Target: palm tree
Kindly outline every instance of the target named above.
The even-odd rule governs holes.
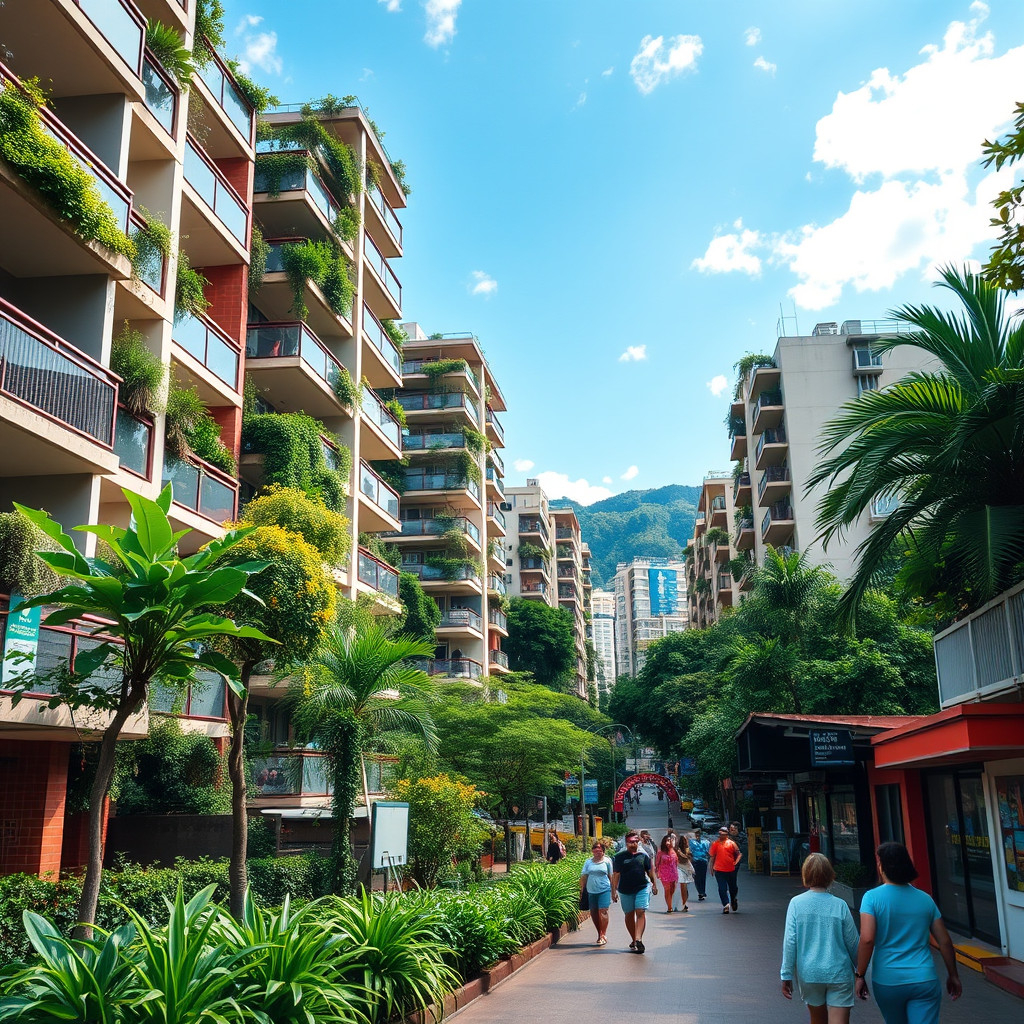
[[[795,644],[802,649],[804,641],[804,626],[815,600],[832,579],[824,566],[811,566],[805,553],[793,551],[781,552],[769,545],[766,550],[763,564],[754,570],[749,612],[752,616],[759,611],[766,627],[762,631],[779,638],[788,644]]]
[[[940,612],[959,616],[979,606],[1021,578],[1024,558],[1024,324],[1013,325],[1005,307],[1007,294],[974,272],[945,267],[937,284],[952,291],[964,306],[961,313],[947,313],[930,306],[903,306],[892,313],[914,329],[872,347],[885,352],[902,345],[914,345],[941,361],[939,370],[913,372],[883,390],[864,393],[825,428],[820,461],[807,487],[825,484],[830,488],[818,505],[818,523],[824,543],[840,535],[879,499],[900,502],[858,548],[858,565],[839,606],[850,621],[862,596],[883,574],[895,551],[902,561],[899,579],[913,597],[936,603]]]
[[[380,625],[374,624],[352,632],[336,626],[329,630],[310,667],[309,678],[296,681],[293,692],[296,700],[295,724],[299,736],[323,749],[333,784],[332,811],[334,834],[332,853],[333,890],[342,894],[355,890],[356,867],[350,844],[350,823],[361,782],[360,753],[367,738],[385,732],[398,731],[420,735],[431,748],[436,742],[436,733],[429,709],[430,677],[409,660],[433,656],[435,644],[406,635],[391,638]]]

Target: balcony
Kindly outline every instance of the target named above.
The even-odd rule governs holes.
[[[762,474],[758,486],[758,503],[764,505],[776,502],[790,493],[791,489],[790,469],[786,466],[768,466]]]
[[[557,540],[568,541],[578,541],[578,533],[570,527],[564,527],[558,526],[556,528],[555,535]]]
[[[717,576],[717,589],[719,592],[726,591],[731,592],[733,581],[732,573],[726,572],[719,572]]]
[[[369,184],[366,189],[366,200],[365,209],[367,214],[366,221],[369,229],[377,241],[379,249],[388,257],[400,257],[402,253],[403,230],[402,225],[389,202],[375,186]]]
[[[466,658],[457,659],[413,659],[409,663],[432,676],[442,676],[452,678],[479,679],[483,674],[483,668],[479,662]]]
[[[777,547],[783,544],[792,537],[795,526],[794,515],[792,507],[788,502],[778,502],[767,510],[763,518],[761,526],[762,540],[765,544],[771,544]]]
[[[480,395],[480,382],[476,374],[467,365],[454,367],[441,375],[441,379],[454,383],[454,378],[459,378],[469,383],[472,392],[476,395]],[[403,359],[401,370],[403,377],[420,376],[430,377],[424,369],[439,360],[432,358]],[[411,387],[418,382],[405,382]]]
[[[381,317],[396,319],[401,317],[401,284],[388,263],[369,235],[364,230],[364,263],[372,272],[364,275],[364,285],[370,307]]]
[[[162,67],[147,51],[144,57],[142,67],[142,79],[145,106],[168,138],[163,143],[174,141],[176,118],[180,92],[178,86]],[[158,141],[154,148],[145,148],[139,155],[156,158],[162,154],[163,148]]]
[[[506,530],[506,519],[504,514],[495,502],[487,501],[487,517],[497,523],[503,534]]]
[[[204,519],[219,525],[236,518],[237,510],[238,482],[219,470],[200,459],[195,459],[195,464],[164,457],[162,485],[173,484],[173,503],[197,514]]]
[[[558,584],[558,597],[560,601],[575,601],[577,597],[577,592],[575,586],[568,584]]]
[[[351,412],[336,395],[334,385],[342,371],[342,364],[319,338],[301,321],[253,323],[246,330],[246,370],[265,397],[276,409],[286,412],[303,411],[315,417],[336,417]]]
[[[405,474],[406,486],[406,493],[415,492],[468,492],[475,500],[479,500],[480,494],[479,486],[475,481],[449,473],[407,469]]]
[[[427,591],[439,591],[452,594],[479,594],[481,590],[481,581],[477,572],[468,565],[460,567],[454,574],[435,567],[419,563],[402,562],[401,572],[417,576]]]
[[[362,501],[362,514],[367,520],[360,519],[360,528],[366,527],[366,532],[377,532],[396,529],[399,519],[400,499],[398,494],[374,472],[366,462],[360,460],[359,491]]]
[[[488,490],[493,492],[496,497],[500,500],[504,500],[504,486],[502,477],[495,467],[488,465],[486,471],[486,478]]]
[[[114,451],[118,458],[120,469],[129,471],[145,480],[150,480],[152,470],[154,424],[150,419],[135,416],[119,404],[117,410],[114,443]]]
[[[734,546],[739,551],[745,551],[753,549],[754,545],[754,522],[752,518],[742,518],[738,524],[734,540]]]
[[[483,619],[479,613],[469,608],[451,608],[442,613],[441,619],[436,627],[436,632],[450,634],[454,633],[463,635],[467,634],[479,636],[483,633]]]
[[[209,130],[207,144],[218,157],[234,154],[247,156],[252,147],[255,127],[255,111],[238,88],[230,71],[218,55],[213,52],[212,59],[205,68],[197,69],[195,77],[200,82],[200,93],[205,92],[212,101],[211,117],[205,119]]]
[[[778,390],[781,379],[781,372],[775,365],[756,367],[749,379],[746,398],[748,402],[754,402],[763,390]]]
[[[726,500],[724,496],[719,495],[714,497],[711,502],[710,513],[710,526],[715,527],[722,527],[726,525],[727,516],[726,507]]]
[[[758,397],[752,412],[752,431],[755,435],[763,433],[765,430],[776,427],[781,423],[784,409],[781,391],[775,390],[771,391],[763,391]]]
[[[508,631],[507,616],[498,608],[489,608],[488,613],[488,620],[489,624],[507,635]]]
[[[373,387],[400,387],[402,382],[402,358],[400,352],[380,322],[364,302],[362,312],[362,332],[369,344],[372,358],[368,361],[364,360],[364,372]]]
[[[748,449],[747,444],[746,427],[745,423],[737,426],[730,430],[730,458],[735,461],[741,460],[746,457]]]
[[[197,267],[227,265],[248,262],[249,207],[194,139],[190,136],[186,139],[184,161],[184,179],[187,187],[183,191],[180,234],[188,239],[187,251],[192,265]]]
[[[386,535],[389,539],[399,541],[405,539],[427,537],[437,537],[453,531],[460,533],[469,538],[479,550],[481,535],[478,527],[465,517],[440,519],[407,519],[401,521],[400,530]]]
[[[735,479],[733,488],[734,504],[737,507],[742,507],[751,504],[751,477],[749,472],[743,472]]]
[[[492,449],[487,455],[488,463],[496,467],[502,477],[505,472],[504,464],[499,454],[496,450]]]
[[[272,322],[290,322],[295,320],[294,310],[296,299],[292,284],[285,270],[285,246],[310,241],[302,237],[267,238],[269,248],[264,279],[259,292],[259,310]],[[327,340],[331,344],[352,337],[353,329],[350,317],[335,311],[321,288],[315,281],[307,278],[302,295],[302,302],[308,309],[303,321],[319,338]]]
[[[341,206],[315,171],[308,166],[291,169],[280,178],[275,191],[271,193],[271,181],[257,158],[253,185],[254,197],[259,194],[259,220],[266,237],[280,237],[288,235],[303,235],[311,237],[330,237],[334,230],[334,225],[342,210]]]
[[[503,670],[509,670],[509,665],[507,653],[497,648],[493,648],[488,651],[488,657],[492,668],[499,668]]]
[[[520,595],[524,597],[535,598],[545,598],[548,592],[548,584],[540,581],[533,581],[529,582],[523,581],[520,585]]]
[[[706,514],[702,511],[698,511],[695,516],[695,537],[701,537],[707,528]]]
[[[507,595],[507,588],[502,577],[495,574],[489,574],[487,578],[487,592],[503,596]]]
[[[456,432],[422,433],[406,433],[402,439],[402,452],[431,452],[462,449],[466,447],[465,437],[462,431]]]
[[[504,446],[504,430],[495,413],[487,406],[486,413],[486,423],[489,433],[493,435],[492,441],[500,446]]]
[[[4,477],[113,472],[118,461],[113,452],[119,381],[117,376],[9,303],[0,298],[0,451]]]
[[[360,444],[367,457],[374,459],[396,459],[401,457],[401,447],[402,427],[371,388],[364,386],[362,396],[362,422],[369,425],[371,429],[362,431],[360,437]]]
[[[367,549],[359,547],[357,558],[357,577],[360,582],[377,592],[398,601],[399,587],[399,573],[391,566],[383,562],[371,554]]]
[[[549,533],[547,525],[544,520],[538,517],[526,515],[520,515],[518,525],[518,532],[520,536],[540,536],[543,540],[543,546],[548,546],[549,542]]]
[[[211,320],[205,316],[195,317],[186,314],[175,318],[172,328],[172,341],[198,364],[202,366],[236,396],[239,391],[239,375],[240,353],[229,337]],[[209,405],[223,404],[224,396],[222,389],[211,388],[206,373],[195,373],[188,360],[181,363],[189,372],[189,382],[196,384],[202,398]]]
[[[330,770],[322,753],[288,748],[263,757],[254,757],[251,762],[247,792],[250,800],[278,801],[282,798],[321,797],[331,796],[333,789],[330,780]]]
[[[786,459],[788,455],[788,444],[786,432],[784,426],[767,430],[758,438],[755,455],[755,469],[762,470],[770,466],[781,465]]]
[[[468,396],[460,392],[448,392],[438,393],[432,392],[413,391],[402,393],[397,396],[402,408],[409,414],[416,418],[420,413],[450,412],[456,410],[464,412],[474,426],[479,426],[479,415],[475,405]]]
[[[115,318],[120,319],[120,314],[124,313],[126,318],[151,318],[154,298],[165,298],[167,260],[156,248],[146,246],[142,249],[133,267],[139,281],[147,287],[153,296],[138,288],[135,279],[123,282],[124,290],[119,292],[115,301],[119,303],[115,311]],[[130,224],[132,232],[144,231],[148,226],[148,222],[133,208],[130,214]],[[119,304],[126,301],[133,303],[129,308]]]

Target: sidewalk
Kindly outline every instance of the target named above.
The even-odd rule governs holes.
[[[500,986],[494,993],[477,1000],[459,1014],[459,1024],[519,1024],[524,1018],[561,1020],[624,1020],[631,1024],[745,1024],[752,1021],[806,1023],[808,1011],[798,999],[788,1002],[781,995],[778,973],[784,917],[789,899],[803,890],[797,878],[754,876],[741,867],[739,879],[739,914],[723,915],[715,893],[704,904],[691,897],[691,913],[664,915],[660,897],[654,898],[655,912],[648,915],[645,956],[631,954],[620,908],[613,905],[608,947],[595,948],[593,928],[589,921]],[[980,974],[961,968],[965,994],[957,1004],[944,999],[943,1024],[1020,1020],[1023,1004],[985,981]],[[648,793],[637,811],[628,818],[632,826],[649,828],[658,839],[667,827],[667,805]],[[883,1024],[877,1009],[872,1000],[854,1007],[853,1024]],[[682,819],[677,807],[672,815],[678,831]]]

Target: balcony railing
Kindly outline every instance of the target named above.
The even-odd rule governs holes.
[[[399,516],[400,496],[364,462],[360,460],[360,491],[375,505],[396,520]]]
[[[500,440],[504,443],[504,430],[502,425],[498,419],[496,414],[487,406],[486,413],[486,423],[493,426]]]
[[[504,528],[506,527],[506,520],[504,515],[495,502],[487,502],[487,516],[494,519]]]
[[[220,171],[201,150],[190,135],[186,142],[184,161],[184,177],[223,226],[243,247],[248,245],[248,207]]]
[[[712,512],[725,510],[726,506],[726,499],[722,496],[715,496],[711,502],[711,510]]]
[[[227,335],[206,317],[195,317],[185,314],[176,319],[172,327],[172,340],[210,370],[219,379],[236,392],[239,388],[239,372],[240,354]]]
[[[419,563],[402,563],[402,572],[412,574],[424,581],[444,582],[479,581],[479,574],[471,567],[467,565],[460,567],[454,574],[440,568]]]
[[[754,526],[754,520],[748,516],[739,520],[737,527],[737,536],[741,533],[747,530],[752,530]]]
[[[547,574],[549,571],[549,565],[546,559],[538,557],[524,557],[520,559],[520,570],[532,572],[539,571]]]
[[[343,365],[324,344],[302,321],[252,324],[247,328],[246,341],[246,359],[263,359],[293,357],[298,356],[311,372],[333,389],[335,383]]]
[[[735,501],[740,490],[751,485],[751,477],[749,472],[743,472],[735,479],[733,491]]]
[[[496,450],[492,449],[488,454],[488,459],[499,471],[502,476],[504,475],[505,471],[504,462]]]
[[[576,537],[575,531],[568,527],[556,527],[556,538],[559,540],[570,540]]]
[[[315,205],[332,226],[341,211],[341,207],[317,174],[308,166],[291,169],[281,176],[274,189],[275,193],[286,192],[307,192]],[[257,160],[254,176],[253,192],[258,193],[271,191],[269,178],[260,168]]]
[[[546,594],[548,590],[548,585],[541,581],[534,582],[520,582],[520,593],[542,594]]]
[[[502,577],[496,574],[489,574],[487,578],[487,588],[496,592],[503,596],[507,593],[507,588]]]
[[[764,470],[759,481],[758,490],[758,496],[760,500],[769,483],[778,483],[790,481],[790,472],[787,466],[769,466]]]
[[[779,502],[769,508],[764,515],[762,522],[762,535],[766,534],[769,528],[773,522],[787,521],[793,519],[793,507],[786,502]]]
[[[445,676],[459,678],[479,679],[483,673],[482,665],[474,660],[465,658],[457,659],[413,659],[410,663],[432,676]]]
[[[130,0],[75,0],[76,4],[123,60],[131,71],[137,76],[141,74],[146,20]]]
[[[442,433],[410,433],[403,436],[402,443],[403,451],[425,451],[459,449],[466,447],[465,437],[462,432],[446,432]]]
[[[383,356],[400,378],[402,374],[402,359],[401,354],[377,317],[373,314],[368,305],[363,303],[362,329],[371,343]]]
[[[781,407],[783,403],[781,391],[776,390],[763,392],[759,395],[753,411],[753,420],[756,421],[762,409],[769,407]]]
[[[464,409],[474,423],[479,423],[479,414],[475,406],[463,392],[445,392],[441,393],[427,392],[408,392],[397,396],[402,408],[408,412],[457,409]]]
[[[519,518],[518,531],[521,534],[529,534],[538,533],[547,540],[549,536],[548,528],[545,522],[539,518],[521,515]]]
[[[297,750],[280,751],[269,756],[253,758],[251,762],[248,789],[250,797],[328,796],[333,793],[328,764],[323,754]]]
[[[229,70],[211,46],[207,48],[213,59],[203,68],[196,72],[223,111],[245,140],[251,145],[255,123],[255,111],[235,84]]]
[[[372,389],[368,387],[363,387],[362,408],[364,416],[377,426],[382,432],[397,448],[401,449],[401,439],[402,427]]]
[[[402,520],[400,531],[391,531],[382,535],[387,537],[398,536],[438,536],[446,533],[451,530],[455,530],[469,537],[479,545],[480,541],[480,531],[478,527],[465,517],[457,517],[450,519],[416,519]]]
[[[576,598],[577,594],[575,587],[567,584],[558,584],[558,596],[560,600],[573,600]]]
[[[146,106],[170,137],[174,137],[175,120],[179,91],[177,86],[160,64],[147,53],[143,60],[141,77],[144,90]]]
[[[148,480],[151,473],[152,444],[154,433],[154,426],[151,421],[135,416],[122,406],[117,406],[116,427],[114,442],[114,452],[118,455],[121,468],[126,469]]]
[[[504,484],[500,475],[493,466],[488,466],[486,470],[486,480],[494,484],[494,485],[500,494],[504,494]]]
[[[431,358],[420,358],[418,359],[407,359],[402,362],[401,373],[406,376],[425,374],[424,368],[438,361]],[[480,382],[476,374],[467,365],[454,368],[441,376],[454,375],[460,375],[469,381],[476,392],[480,393]]]
[[[779,426],[778,428],[765,430],[759,437],[756,448],[755,459],[759,458],[765,445],[767,444],[786,443],[787,439],[785,428]]]
[[[0,393],[95,441],[109,449],[113,446],[119,379],[111,372],[4,300],[0,298]]]
[[[507,616],[499,608],[490,608],[488,611],[488,621],[489,623],[507,631]]]
[[[359,547],[357,562],[357,575],[359,580],[379,592],[397,599],[399,591],[399,574],[395,569],[376,558],[367,550]]]
[[[367,198],[380,213],[384,222],[399,245],[402,245],[402,226],[393,209],[381,192],[375,186],[371,186],[366,189]]]
[[[388,263],[368,234],[364,230],[364,254],[367,261],[379,276],[386,290],[400,309],[401,307],[401,284]]]
[[[465,490],[479,499],[479,487],[474,481],[450,473],[413,470],[407,470],[405,474],[406,491],[442,491]]]
[[[503,651],[497,648],[488,650],[488,655],[490,662],[501,666],[507,669],[509,668],[508,655]]]
[[[195,512],[214,523],[221,524],[236,517],[238,488],[238,482],[198,458],[194,464],[165,457],[163,469],[163,487],[170,483],[173,487],[173,499],[175,503]]]
[[[717,580],[717,590],[731,590],[733,579],[731,573],[727,572],[719,572]]]
[[[482,632],[483,621],[482,616],[477,612],[468,608],[451,608],[443,613],[437,628],[471,628]]]
[[[166,257],[154,246],[144,242],[139,248],[137,257],[133,265],[133,269],[137,277],[158,295],[162,297],[164,293],[166,268]],[[136,235],[136,242],[141,236],[137,232],[144,232],[148,226],[146,220],[133,208],[129,216],[131,226]]]

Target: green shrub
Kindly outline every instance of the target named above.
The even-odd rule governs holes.
[[[0,591],[9,594],[15,590],[28,598],[55,590],[60,584],[59,577],[37,556],[36,552],[59,550],[55,543],[24,516],[18,510],[7,513],[0,513]]]
[[[301,536],[320,553],[324,561],[333,566],[345,565],[350,549],[349,521],[338,512],[328,508],[321,497],[308,495],[303,489],[272,484],[261,494],[247,504],[242,517],[243,523],[259,526],[277,525]]]
[[[348,259],[338,245],[324,240],[307,241],[282,243],[281,256],[282,265],[292,287],[293,297],[292,312],[300,319],[305,320],[308,315],[308,309],[304,300],[306,281],[313,281],[323,292],[329,306],[338,316],[351,317],[354,284],[350,275],[350,265]]]
[[[577,915],[579,907],[579,890],[578,875],[564,870],[550,870],[548,866],[534,865],[516,868],[510,875],[508,884],[524,890],[539,904],[543,913],[545,931],[556,929]]]
[[[186,251],[179,249],[177,267],[175,297],[175,318],[178,319],[183,316],[197,317],[205,314],[210,305],[205,296],[204,290],[210,283],[202,274],[192,268]]]
[[[119,391],[119,400],[132,414],[141,415],[158,413],[164,409],[167,374],[167,368],[158,357],[147,348],[142,333],[131,328],[126,320],[118,337],[113,340],[109,367],[123,379]]]
[[[357,387],[347,367],[342,366],[335,373],[333,383],[333,390],[339,401],[353,409],[358,408],[361,400],[361,388]]]
[[[132,262],[133,273],[135,277],[154,276],[161,270],[163,261],[171,256],[172,238],[170,230],[164,223],[144,207],[140,206],[136,210],[144,219],[146,223],[130,232],[130,237],[136,249]]]
[[[248,293],[251,298],[257,295],[262,285],[265,276],[270,247],[266,241],[258,224],[253,222],[250,243],[250,261],[248,275]]]
[[[165,447],[168,454],[179,461],[189,462],[195,457],[202,459],[229,475],[233,475],[236,468],[234,456],[221,440],[221,429],[212,416],[194,386],[184,388],[176,382],[172,382],[169,388],[165,412]]]
[[[629,826],[624,823],[612,822],[604,822],[602,826],[603,835],[608,838],[617,839],[625,835],[629,830]]]

